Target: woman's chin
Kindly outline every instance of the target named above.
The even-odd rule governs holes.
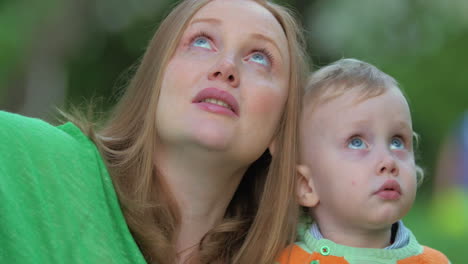
[[[183,115],[162,115],[157,120],[158,125],[157,128],[159,137],[162,143],[168,146],[173,145],[174,148],[178,146],[186,148],[189,146],[198,146],[203,149],[207,149],[213,151],[220,151],[227,150],[236,144],[236,134],[241,134],[237,130],[236,122],[232,120],[215,116],[214,117],[203,113],[196,112]]]
[[[197,128],[191,131],[191,135],[193,142],[201,147],[211,151],[221,152],[223,151],[227,151],[234,146],[235,142],[234,137],[234,133],[224,128],[202,127],[204,128]]]
[[[219,126],[219,124],[211,124],[209,125],[194,127],[189,132],[190,141],[205,150],[212,152],[217,155],[225,155],[226,158],[248,164],[252,163],[262,155],[268,147],[267,143],[260,139],[255,140],[247,136],[249,135],[243,135],[231,126]]]

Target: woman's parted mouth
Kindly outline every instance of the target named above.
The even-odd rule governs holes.
[[[231,110],[232,110],[232,107],[225,102],[224,101],[213,98],[205,98],[207,99],[203,99],[201,102],[211,103],[212,104],[216,104],[222,106]]]
[[[205,106],[205,109],[212,112],[223,114],[227,114],[231,113],[235,115],[235,116],[239,116],[239,106],[237,100],[229,93],[220,89],[211,87],[210,88],[206,88],[200,91],[195,97],[192,101],[192,103],[201,104],[201,106]]]

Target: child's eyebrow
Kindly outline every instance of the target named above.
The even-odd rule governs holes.
[[[395,127],[396,129],[401,130],[406,130],[411,133],[413,132],[411,131],[413,131],[411,127],[408,123],[409,122],[403,121],[398,121],[396,126]]]
[[[351,121],[349,124],[350,128],[355,129],[360,129],[365,128],[371,126],[372,121],[363,119],[361,120]],[[410,124],[408,122],[401,120],[395,122],[394,130],[407,132],[411,134],[413,131]]]
[[[364,120],[364,119],[362,120],[353,121],[349,124],[354,128],[360,128],[369,126],[369,122],[370,123],[372,122],[368,120]]]

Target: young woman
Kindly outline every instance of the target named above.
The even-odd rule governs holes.
[[[89,121],[74,122],[81,131],[72,122],[56,128],[40,121],[5,113],[0,114],[1,140],[0,174],[2,185],[0,196],[1,204],[0,231],[2,235],[0,262],[135,263],[221,263],[271,263],[278,252],[291,240],[296,213],[293,197],[296,150],[296,128],[300,91],[307,72],[300,30],[289,12],[284,8],[263,0],[185,0],[173,9],[157,30],[130,85],[104,125],[96,128]]]

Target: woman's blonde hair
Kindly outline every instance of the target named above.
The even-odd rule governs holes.
[[[165,68],[174,53],[183,32],[193,15],[211,0],[186,0],[179,3],[162,22],[153,37],[136,72],[122,98],[111,112],[106,122],[94,132],[89,121],[81,124],[82,129],[87,131],[100,150],[109,170],[128,225],[148,263],[174,263],[177,256],[175,249],[175,238],[180,219],[177,205],[166,187],[155,166],[154,161],[156,126],[156,110]],[[297,151],[296,144],[297,135],[296,130],[302,88],[308,72],[303,38],[299,26],[290,11],[283,7],[265,0],[252,0],[269,10],[280,23],[288,40],[290,59],[290,70],[289,91],[286,105],[276,134],[277,138],[275,156],[271,156],[268,150],[249,167],[228,207],[223,222],[206,234],[199,245],[199,252],[196,257],[202,264],[219,261],[230,263],[272,263],[277,253],[294,239],[294,225],[297,218],[297,208],[294,198],[294,182]]]

